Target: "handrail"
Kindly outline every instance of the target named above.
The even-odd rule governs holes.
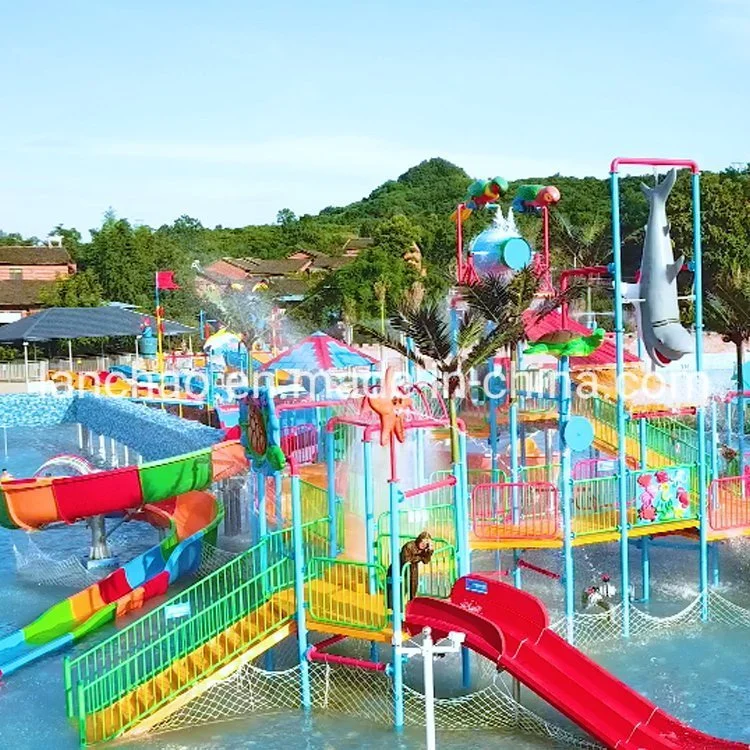
[[[82,742],[88,742],[87,732],[100,731],[108,736],[94,737],[95,741],[113,738],[258,641],[293,617],[292,610],[273,609],[273,616],[255,616],[272,597],[293,584],[291,528],[271,532],[266,538],[242,554],[81,655],[65,660],[66,708],[69,717],[78,719]],[[232,646],[228,640],[218,652],[206,658],[203,669],[194,667],[178,677],[176,687],[172,681],[168,690],[160,692],[160,699],[145,707],[135,716],[120,717],[120,724],[111,721],[87,729],[87,717],[106,709],[116,710],[120,700],[202,646],[208,644],[248,617],[247,636]],[[312,554],[327,547],[328,532],[317,527],[328,522],[328,517],[303,523],[305,542]],[[188,612],[179,615],[179,604]]]

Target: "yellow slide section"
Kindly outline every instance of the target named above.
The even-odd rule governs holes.
[[[647,412],[654,413],[658,412],[667,413],[697,406],[695,400],[683,400],[658,372],[646,372],[638,367],[626,367],[623,377],[625,404],[626,410],[632,414]],[[585,388],[594,395],[603,400],[615,403],[618,395],[616,373],[614,368],[572,371],[571,375],[573,382]]]

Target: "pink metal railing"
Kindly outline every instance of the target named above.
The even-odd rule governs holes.
[[[748,485],[750,478],[747,473],[744,477],[738,476],[718,478],[712,481],[709,487],[709,525],[714,531],[731,530],[750,526],[750,494]]]
[[[552,539],[557,537],[559,530],[559,506],[557,488],[548,482],[531,482],[527,483],[490,483],[477,485],[471,493],[470,518],[476,539],[498,541],[504,538],[523,539]]]
[[[283,428],[281,439],[281,448],[285,455],[292,458],[299,465],[311,464],[318,461],[319,445],[319,432],[316,426],[310,423]]]

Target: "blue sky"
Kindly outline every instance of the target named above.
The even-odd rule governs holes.
[[[278,209],[287,206],[299,214],[356,200],[426,157],[444,156],[476,176],[504,175],[509,178],[556,173],[605,176],[610,159],[618,154],[690,157],[711,169],[750,159],[747,135],[750,118],[750,0],[563,0],[559,2],[466,2],[438,0],[235,2],[230,0],[21,2],[0,0],[3,45],[0,67],[3,115],[0,119],[0,229],[44,236],[57,222],[84,230],[98,225],[108,206],[134,221],[157,226],[186,212],[208,225],[236,226],[273,220]]]

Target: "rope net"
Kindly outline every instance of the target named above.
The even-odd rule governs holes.
[[[225,680],[214,682],[207,691],[151,729],[150,733],[155,734],[254,715],[298,710],[300,705],[300,667],[296,666],[278,671],[267,671],[256,664],[245,664]],[[547,721],[512,699],[508,677],[496,673],[489,685],[469,695],[452,698],[436,698],[435,703],[436,728],[440,731],[457,731],[473,729],[490,729],[510,733],[526,733],[554,740],[556,744],[593,750],[599,746]],[[314,663],[309,665],[313,710],[358,716],[371,723],[387,726],[392,724],[391,679],[381,672],[369,672],[336,665]],[[405,725],[415,727],[424,726],[425,698],[418,690],[406,686],[404,693]],[[488,663],[493,672],[495,666]]]
[[[87,569],[83,558],[74,555],[61,559],[54,558],[41,549],[31,538],[27,538],[26,550],[21,551],[17,546],[13,545],[17,576],[23,582],[30,585],[63,587],[81,590],[86,588],[112,572],[112,569],[101,568]],[[214,546],[204,541],[202,548],[201,562],[194,576],[201,578],[225,565],[237,556],[240,552],[231,552]]]
[[[701,599],[699,595],[681,611],[669,616],[654,616],[633,606],[630,607],[630,639],[642,641],[672,634],[676,628],[684,628],[701,625]],[[623,626],[623,605],[620,603],[611,607],[608,611],[599,613],[576,613],[573,618],[573,634],[576,647],[590,651],[595,651],[598,645],[621,638]],[[709,621],[729,626],[750,627],[750,612],[742,607],[731,602],[713,590],[708,590]],[[567,632],[567,622],[564,617],[552,623],[551,628],[564,638]]]
[[[208,680],[205,691],[149,730],[150,735],[255,715],[268,715],[298,710],[300,705],[300,670],[297,660],[297,640],[289,638],[252,663],[244,664],[223,680]],[[494,662],[475,656],[474,669],[476,690],[470,693],[435,698],[436,728],[441,731],[488,730],[546,738],[557,747],[574,747],[592,750],[600,746],[544,718],[515,700],[510,675],[497,671]],[[392,725],[391,681],[387,674],[316,662],[309,664],[312,703],[315,710],[359,716],[375,725]],[[675,630],[701,625],[701,601],[697,598],[681,611],[666,617],[656,617],[631,606],[631,639],[651,640],[661,637],[674,637]],[[577,613],[573,622],[576,646],[589,652],[621,638],[622,606],[618,605],[601,614]],[[414,657],[406,664],[404,693],[405,725],[415,727],[424,726],[425,699],[418,687],[421,680],[422,658]],[[733,627],[750,627],[750,612],[711,590],[709,594],[709,621]],[[364,641],[347,641],[329,650],[360,658],[369,658],[369,644]],[[442,669],[451,669],[452,684],[458,684],[458,661],[436,661],[436,677]],[[551,626],[564,636],[567,622],[561,618]],[[389,661],[389,647],[382,646],[381,660]]]

